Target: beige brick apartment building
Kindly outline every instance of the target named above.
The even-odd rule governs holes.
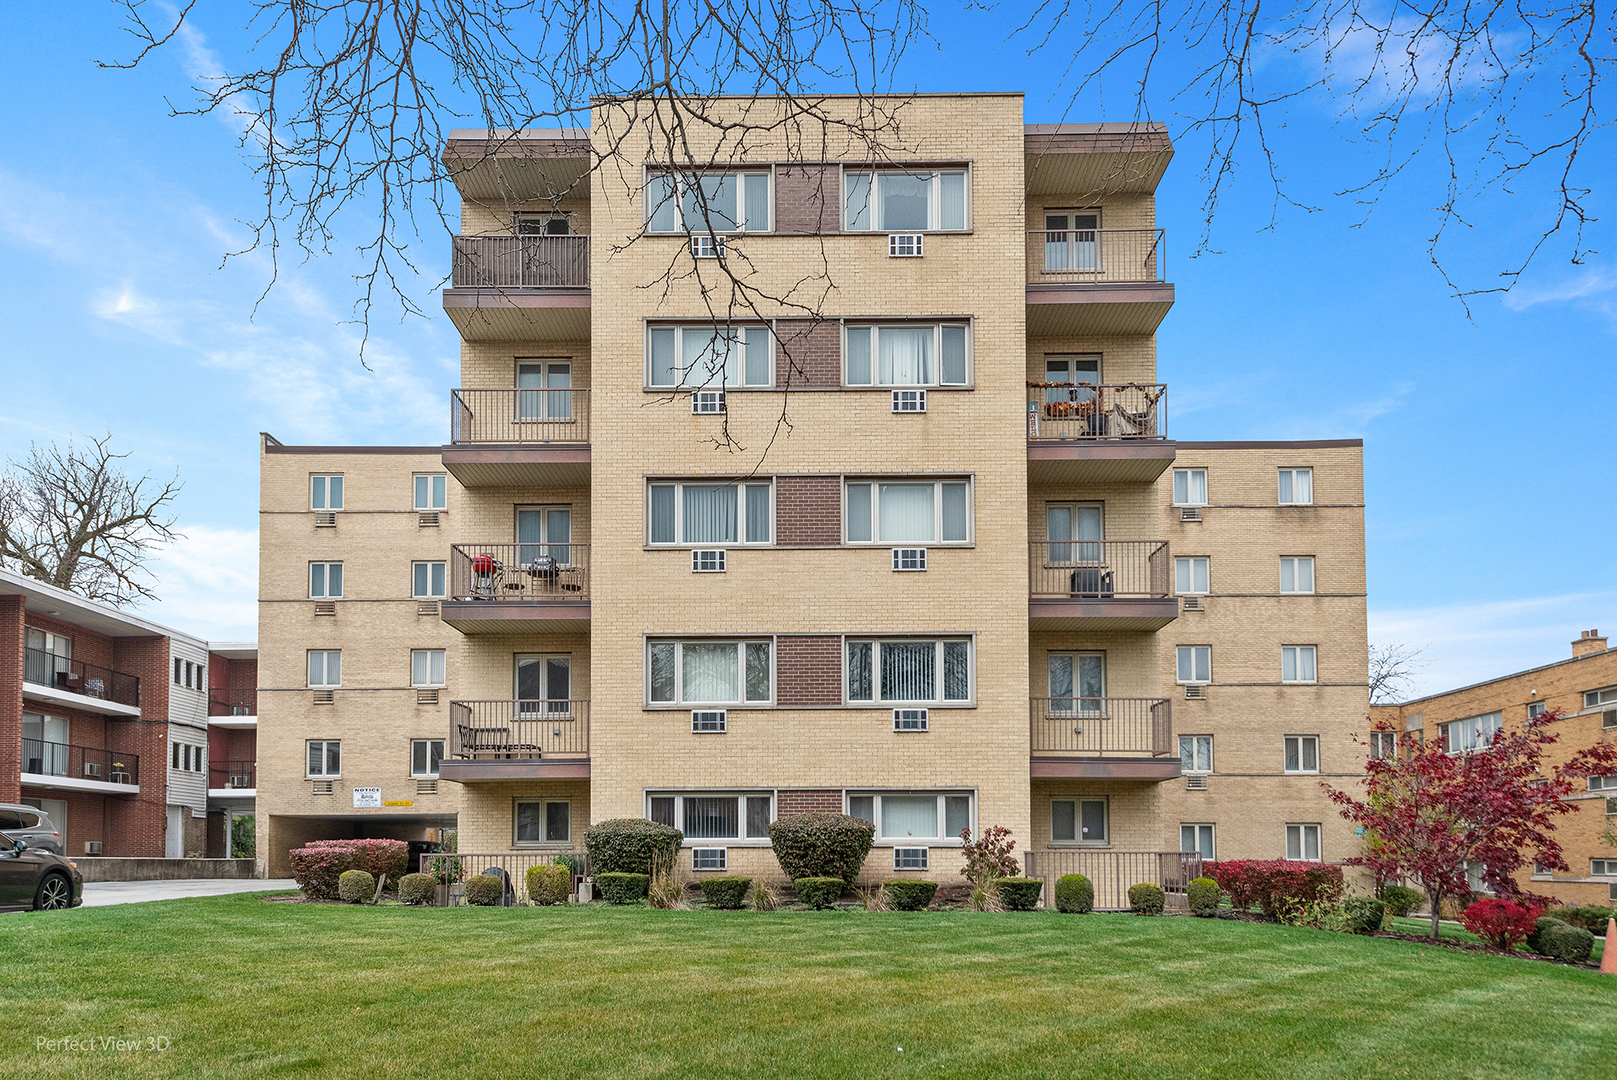
[[[450,391],[449,443],[414,447],[297,447],[264,438],[259,833],[271,875],[286,872],[285,850],[312,837],[364,834],[419,838],[458,824],[460,850],[505,857],[577,848],[591,820],[644,815],[686,831],[689,871],[774,872],[767,822],[803,809],[847,810],[878,825],[866,875],[957,873],[960,830],[1005,825],[1040,873],[1076,869],[1124,883],[1193,870],[1194,855],[1343,859],[1355,844],[1319,787],[1361,774],[1367,711],[1361,443],[1176,443],[1166,438],[1170,393],[1157,382],[1155,332],[1173,303],[1153,194],[1173,152],[1160,126],[1022,125],[1020,94],[922,95],[884,103],[900,120],[879,156],[844,130],[772,126],[772,99],[736,99],[750,121],[739,147],[693,133],[702,176],[669,171],[642,118],[598,105],[591,131],[455,132],[444,151],[463,202],[445,310],[463,337],[461,387]]]

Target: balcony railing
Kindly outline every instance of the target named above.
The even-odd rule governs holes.
[[[256,761],[230,761],[209,761],[209,789],[230,789],[249,790],[256,789]]]
[[[530,867],[557,865],[559,860],[572,868],[569,891],[576,890],[579,879],[591,874],[588,853],[570,847],[573,842],[537,843],[530,851],[497,853],[423,852],[417,858],[416,870],[433,875],[447,888],[450,902],[455,904],[463,897],[465,880],[493,869],[500,871],[510,885],[506,899],[506,904],[519,904],[527,899],[527,872]],[[581,834],[583,824],[576,823],[571,826],[575,839]]]
[[[1027,279],[1029,283],[1107,284],[1112,283],[1154,283],[1163,281],[1164,230],[1156,228],[1065,230],[1029,230],[1027,236]]]
[[[451,701],[450,706],[450,729],[447,753],[450,758],[491,760],[563,757],[587,758],[589,751],[589,701],[576,699],[535,700],[514,700]]]
[[[549,288],[587,288],[589,284],[589,237],[585,235],[484,235],[453,237],[452,283],[456,287]]]
[[[213,717],[239,717],[256,716],[256,689],[252,688],[239,689],[223,688],[209,689],[208,716]]]
[[[536,543],[510,544],[452,545],[450,565],[450,598],[455,600],[580,602],[589,600],[588,545],[573,543]]]
[[[1125,757],[1162,756],[1172,753],[1171,701],[1151,698],[1068,697],[1031,699],[1031,748],[1033,753],[1052,753],[1086,757]]]
[[[484,443],[505,444],[589,444],[589,390],[568,389],[456,389],[452,391],[451,442],[457,444]]]
[[[1142,598],[1163,599],[1171,596],[1171,563],[1168,542],[1159,540],[1113,541],[1047,541],[1030,541],[1030,587],[1032,597],[1083,600],[1137,599]]]
[[[138,756],[122,752],[46,741],[38,739],[22,738],[22,773],[131,786],[138,784]]]
[[[110,701],[137,708],[140,704],[140,679],[135,676],[60,656],[43,650],[24,648],[24,680],[91,698]]]
[[[1054,886],[1061,876],[1074,873],[1082,874],[1089,879],[1095,890],[1094,905],[1096,910],[1129,910],[1127,890],[1136,883],[1153,883],[1164,889],[1168,907],[1182,909],[1187,905],[1185,892],[1189,882],[1202,875],[1202,857],[1196,853],[1172,852],[1131,852],[1075,848],[1050,850],[1030,850],[1025,853],[1025,876],[1044,879],[1046,903],[1053,903]]]
[[[1029,382],[1027,408],[1029,441],[1141,439],[1163,439],[1166,435],[1165,384],[1058,384]]]

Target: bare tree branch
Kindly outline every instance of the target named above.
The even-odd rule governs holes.
[[[1371,703],[1381,705],[1392,704],[1407,696],[1414,686],[1420,672],[1430,663],[1424,657],[1425,648],[1401,643],[1371,644],[1368,659],[1368,674],[1369,696]]]

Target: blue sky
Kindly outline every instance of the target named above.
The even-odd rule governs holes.
[[[1189,258],[1201,233],[1203,188],[1196,137],[1185,137],[1157,197],[1178,302],[1159,333],[1159,377],[1170,385],[1170,434],[1182,439],[1365,438],[1371,638],[1425,646],[1424,692],[1562,658],[1582,628],[1617,630],[1611,419],[1617,402],[1617,268],[1603,255],[1573,267],[1558,248],[1547,253],[1510,297],[1474,300],[1469,321],[1429,263],[1423,240],[1432,227],[1432,162],[1406,175],[1362,226],[1362,209],[1329,194],[1368,160],[1320,103],[1300,102],[1275,134],[1290,186],[1322,212],[1284,211],[1271,229],[1272,191],[1255,159],[1238,171],[1213,227],[1212,252]],[[278,283],[253,313],[269,269],[259,254],[220,264],[223,253],[243,247],[258,193],[231,117],[171,118],[164,100],[185,101],[191,77],[245,46],[217,7],[203,11],[194,33],[135,72],[100,70],[93,61],[127,55],[111,5],[88,4],[66,19],[55,4],[11,7],[0,53],[0,311],[9,339],[0,417],[0,456],[21,456],[29,442],[111,430],[136,470],[180,474],[187,485],[177,507],[186,539],[161,557],[157,618],[217,639],[253,637],[256,613],[257,431],[290,443],[437,443],[447,436],[447,393],[458,373],[458,337],[441,314],[425,321],[379,310],[362,369],[351,313],[354,229],[328,256],[300,263],[284,256]],[[1028,122],[1130,118],[1122,93],[1069,106],[1055,86],[1061,64],[1002,41],[1009,11],[962,14],[935,9],[931,25],[940,45],[914,49],[899,82],[923,91],[1024,89]],[[1546,202],[1532,187],[1474,205],[1450,265],[1470,282],[1481,283],[1525,241]],[[448,241],[429,230],[418,248],[423,275],[408,287],[431,314]],[[1590,151],[1609,173],[1613,144],[1609,134]]]

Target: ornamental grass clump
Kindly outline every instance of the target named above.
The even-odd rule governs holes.
[[[778,911],[781,906],[781,885],[761,878],[753,882],[751,905],[752,911],[771,912]]]
[[[376,878],[368,872],[361,870],[349,870],[340,874],[338,882],[338,895],[341,900],[355,904],[368,902],[374,898],[376,883]]]
[[[704,878],[698,883],[705,902],[708,907],[720,910],[740,910],[744,905],[745,898],[752,881],[750,877],[734,875],[730,876]]]
[[[412,906],[431,905],[436,901],[437,882],[434,876],[428,873],[414,873],[405,875],[399,879],[398,893],[401,903]]]
[[[1141,883],[1129,887],[1128,895],[1131,911],[1136,915],[1157,916],[1163,913],[1165,906],[1165,893],[1159,886],[1149,883]]]
[[[835,877],[846,886],[852,886],[873,844],[874,828],[873,823],[845,814],[826,812],[809,812],[781,817],[769,825],[770,844],[781,868],[792,880]]]
[[[529,867],[526,873],[526,891],[530,903],[543,906],[565,903],[569,895],[571,884],[571,872],[566,865],[536,865]]]
[[[881,889],[893,911],[923,911],[929,907],[938,889],[938,883],[930,881],[904,878],[888,880]]]
[[[594,874],[595,884],[600,891],[603,898],[611,904],[620,905],[638,902],[646,897],[651,878],[649,874],[621,872],[607,872]]]
[[[814,910],[828,910],[834,907],[841,897],[846,885],[841,877],[805,877],[794,880],[794,886],[799,900],[806,906]]]
[[[1210,918],[1217,915],[1222,896],[1222,891],[1215,880],[1205,877],[1201,877],[1190,881],[1186,891],[1188,905],[1192,915],[1197,917]]]
[[[466,904],[477,906],[500,906],[505,894],[505,883],[502,878],[487,874],[480,874],[467,878],[464,888]]]
[[[1062,913],[1092,913],[1094,908],[1094,887],[1086,876],[1077,873],[1064,875],[1057,881],[1055,892],[1056,909]]]

